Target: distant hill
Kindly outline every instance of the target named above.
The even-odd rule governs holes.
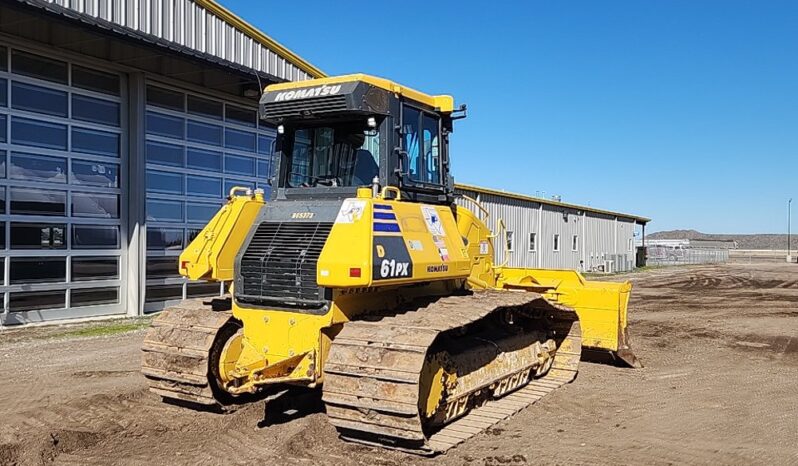
[[[719,240],[732,240],[736,241],[739,249],[758,249],[781,250],[786,249],[787,234],[708,234],[693,230],[671,230],[667,231],[658,232],[646,235],[648,239],[696,239]],[[792,234],[792,248],[798,248],[798,234]]]

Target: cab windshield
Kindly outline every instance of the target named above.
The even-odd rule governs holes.
[[[354,187],[370,185],[374,177],[379,175],[379,134],[377,130],[365,128],[361,125],[337,125],[298,129],[293,132],[291,159],[289,163],[290,170],[287,176],[287,187],[297,188],[304,187]]]

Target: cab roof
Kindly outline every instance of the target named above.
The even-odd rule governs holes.
[[[442,95],[432,96],[383,78],[359,73],[303,81],[279,83],[266,86],[265,92],[269,92],[298,89],[323,85],[339,84],[349,82],[360,81],[418,102],[433,108],[443,113],[450,113],[454,111],[454,100],[452,96],[446,95]]]

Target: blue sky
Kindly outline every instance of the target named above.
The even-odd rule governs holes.
[[[534,195],[541,192],[561,195],[565,201],[652,217],[650,231],[689,227],[711,233],[773,233],[786,231],[787,198],[798,195],[798,1],[585,1],[473,2],[439,1],[369,2],[308,0],[298,3],[225,0],[221,3],[330,75],[363,72],[386,77],[429,93],[448,93],[469,106],[469,117],[456,125],[451,146],[455,180]]]

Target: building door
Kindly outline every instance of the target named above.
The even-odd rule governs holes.
[[[146,264],[145,311],[155,311],[183,298],[219,295],[226,291],[226,284],[187,281],[178,274],[178,256],[217,211],[233,186],[261,188],[269,195],[270,187],[267,180],[271,173],[275,131],[258,120],[256,105],[252,102],[228,100],[188,91],[151,81],[146,87]]]
[[[125,280],[121,273],[126,267],[125,243],[126,199],[126,135],[124,77],[118,73],[92,65],[67,61],[61,57],[0,44],[0,279],[3,307],[0,323],[9,324],[109,314],[125,313]]]

